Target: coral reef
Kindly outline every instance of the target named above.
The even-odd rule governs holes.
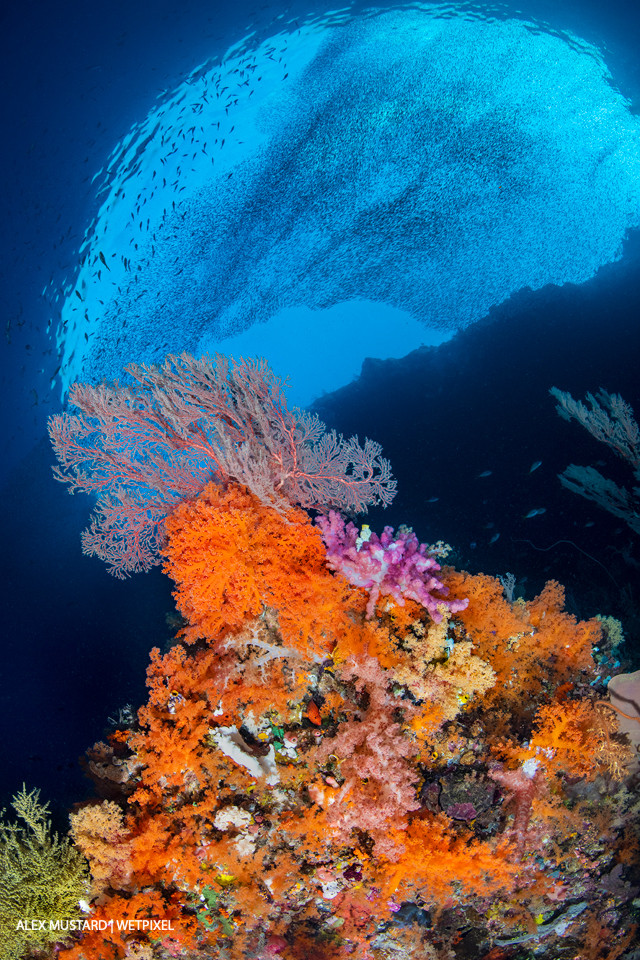
[[[622,957],[634,939],[639,856],[636,745],[619,727],[620,706],[605,699],[612,652],[621,637],[605,616],[581,622],[565,610],[563,586],[551,580],[534,599],[513,599],[513,583],[440,566],[447,548],[421,544],[411,529],[359,530],[334,510],[314,522],[303,507],[357,509],[392,498],[395,484],[376,444],[339,441],[306,415],[287,413],[279,385],[264,365],[180,358],[160,368],[129,368],[144,390],[77,388],[83,417],[54,421],[51,434],[71,489],[102,490],[137,504],[129,532],[127,511],[102,528],[104,560],[121,572],[145,565],[130,547],[145,523],[158,524],[153,544],[173,582],[181,627],[172,647],[151,650],[147,703],[88,753],[87,770],[100,794],[72,814],[72,837],[91,867],[91,909],[79,935],[58,949],[62,960],[110,960],[218,957],[222,960],[402,960],[416,957],[494,960]],[[611,951],[594,946],[616,936]],[[139,426],[142,444],[130,447]]]
[[[366,585],[356,586],[328,565],[320,529],[298,507],[282,513],[237,484],[209,484],[197,499],[183,503],[167,520],[166,570],[175,581],[177,606],[186,621],[180,639],[165,653],[153,650],[148,673],[149,698],[133,726],[119,729],[98,751],[111,793],[119,786],[107,771],[123,770],[120,798],[86,805],[73,816],[73,835],[92,866],[95,928],[59,953],[66,960],[185,957],[388,960],[401,957],[524,957],[534,946],[538,957],[578,956],[596,928],[631,943],[637,877],[637,800],[627,786],[635,752],[617,727],[615,712],[601,706],[604,683],[591,649],[603,639],[599,620],[580,622],[562,610],[563,588],[552,582],[532,601],[508,600],[498,579],[442,569],[438,574],[450,602],[432,613],[420,602],[383,593],[372,611]]]

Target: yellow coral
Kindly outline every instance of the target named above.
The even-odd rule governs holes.
[[[64,930],[81,917],[80,900],[87,896],[89,884],[86,863],[79,853],[67,842],[52,835],[47,806],[40,803],[38,790],[27,793],[25,786],[14,798],[12,806],[25,825],[0,821],[0,960],[19,960],[27,950],[42,949],[64,938]]]
[[[93,882],[92,891],[94,897],[109,886],[115,889],[125,886],[130,873],[130,861],[131,845],[127,841],[127,833],[121,808],[115,802],[105,801],[99,804],[84,807],[70,816],[71,828],[70,833],[77,846],[88,859]]]

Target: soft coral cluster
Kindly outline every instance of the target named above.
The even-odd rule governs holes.
[[[437,576],[440,566],[425,544],[421,544],[414,532],[403,528],[395,534],[392,527],[386,525],[380,537],[367,527],[361,533],[353,523],[348,523],[334,510],[326,516],[319,516],[316,521],[321,530],[326,549],[327,562],[331,569],[338,571],[351,583],[368,591],[369,595],[366,609],[367,617],[373,618],[379,596],[389,596],[399,605],[404,605],[406,598],[415,601],[427,609],[434,621],[439,622],[445,612],[452,613],[464,609],[469,601],[465,599],[446,600],[448,590]]]
[[[176,583],[175,595],[178,609],[188,622],[184,635],[188,641],[202,637],[213,641],[237,633],[267,607],[277,610],[280,630],[284,645],[304,653],[320,655],[329,649],[340,621],[345,619],[346,585],[327,570],[322,538],[305,513],[292,507],[284,515],[265,506],[243,487],[208,484],[196,500],[183,503],[167,520],[166,571]]]
[[[621,874],[634,864],[630,793],[615,786],[631,767],[631,750],[616,732],[614,714],[598,702],[599,669],[590,652],[602,634],[599,621],[579,622],[563,610],[564,590],[553,581],[529,603],[507,599],[498,579],[440,568],[435,555],[410,529],[359,530],[334,511],[314,524],[301,507],[363,509],[372,502],[389,503],[396,487],[377,444],[341,440],[310,415],[286,409],[282,385],[263,363],[181,356],[158,367],[129,367],[135,386],[76,387],[72,397],[81,415],[52,419],[51,432],[61,465],[57,475],[74,489],[97,491],[102,497],[84,548],[101,555],[119,575],[151,565],[161,549],[184,626],[171,649],[151,652],[148,700],[133,723],[93,749],[87,766],[108,799],[83,806],[73,815],[72,834],[93,870],[92,913],[80,940],[59,953],[74,960],[219,957],[223,960],[344,960],[388,960],[400,956],[449,957],[472,929],[478,957],[509,956],[509,946],[546,938],[551,956],[559,933],[570,935],[569,956],[580,950],[580,920],[587,895],[594,903],[584,931],[615,922],[624,934],[633,889]]]
[[[588,844],[573,827],[598,815],[609,834],[613,860],[628,801],[612,791],[603,812],[588,785],[611,781],[608,751],[623,750],[613,729],[606,738],[591,682],[597,675],[589,650],[600,634],[596,620],[581,624],[561,610],[561,588],[552,583],[532,602],[508,602],[497,579],[442,570],[442,582],[450,591],[446,606],[437,608],[393,594],[372,610],[366,584],[356,585],[330,569],[319,529],[300,510],[277,511],[239,485],[211,485],[169,517],[165,567],[175,581],[178,608],[187,621],[181,639],[163,655],[154,649],[148,673],[149,697],[136,726],[115,738],[131,774],[120,799],[127,815],[115,823],[113,862],[103,852],[108,828],[77,830],[94,865],[99,896],[94,915],[141,915],[140,905],[175,922],[171,938],[138,937],[153,957],[214,955],[224,958],[390,958],[406,938],[401,916],[426,917],[432,926],[420,932],[421,957],[448,945],[471,923],[482,930],[487,952],[499,936],[518,938],[523,918],[557,913],[558,884],[551,871],[561,868],[571,877],[561,897],[582,897],[594,882]],[[86,958],[130,956],[127,936],[106,932],[86,935],[68,955]]]
[[[484,574],[473,575],[448,569],[444,578],[453,598],[468,597],[469,605],[459,611],[457,619],[475,645],[478,655],[489,662],[496,673],[497,682],[488,701],[507,700],[517,710],[518,703],[534,705],[537,697],[545,689],[555,689],[564,682],[577,683],[593,672],[594,664],[591,654],[602,635],[601,623],[595,618],[587,621],[579,621],[564,610],[564,588],[555,581],[549,581],[539,596],[526,603],[520,600],[511,603],[505,596],[501,582]]]

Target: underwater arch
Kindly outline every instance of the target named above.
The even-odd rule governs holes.
[[[100,208],[85,234],[79,267],[63,292],[58,337],[63,391],[76,379],[115,378],[129,359],[152,363],[172,351],[262,353],[279,373],[293,370],[293,399],[303,403],[356,375],[364,356],[401,356],[423,343],[437,342],[481,318],[520,289],[585,282],[603,265],[620,257],[626,231],[640,224],[640,121],[615,85],[601,52],[592,44],[524,20],[489,17],[450,4],[375,11],[356,16],[341,12],[289,25],[260,42],[249,37],[227,52],[221,63],[202,64],[174,90],[164,93],[149,114],[117,145],[96,182]]]

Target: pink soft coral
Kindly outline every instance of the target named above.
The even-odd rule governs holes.
[[[506,802],[515,801],[515,808],[513,830],[513,838],[515,842],[515,857],[517,861],[522,858],[528,838],[528,829],[533,800],[541,792],[543,780],[535,760],[528,760],[519,768],[514,770],[506,769],[499,764],[489,771],[489,776],[507,791]]]
[[[441,622],[443,607],[451,614],[467,607],[467,600],[446,600],[447,588],[435,575],[441,567],[412,531],[400,531],[395,535],[392,527],[386,526],[380,536],[367,530],[368,536],[360,535],[354,523],[345,524],[344,519],[333,510],[328,515],[317,518],[327,550],[327,566],[341,573],[352,585],[365,588],[370,594],[366,610],[368,618],[373,618],[379,595],[390,595],[401,607],[407,598],[416,601],[426,608],[435,622]]]

